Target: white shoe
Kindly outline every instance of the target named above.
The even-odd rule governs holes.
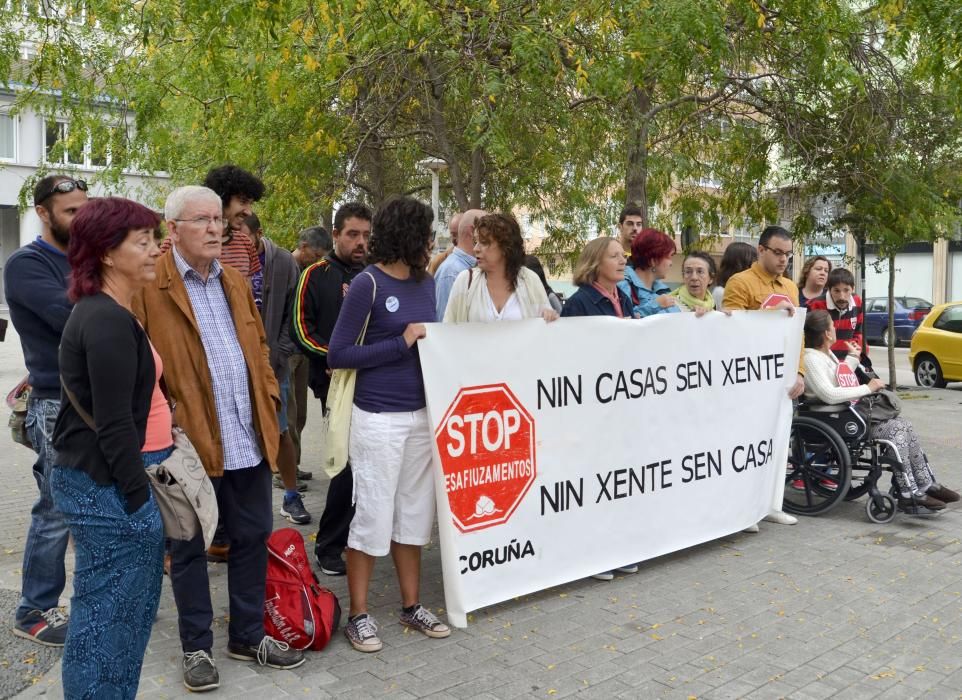
[[[620,567],[616,567],[614,571],[621,573],[628,574],[633,574],[638,572],[639,568],[638,563],[630,564]]]
[[[747,533],[757,533],[759,532],[759,528],[757,524],[753,524],[742,530],[742,532]]]
[[[614,576],[613,571],[607,571],[603,572],[590,576],[597,580],[605,581],[609,581],[613,580]]]
[[[764,519],[764,521],[787,525],[793,525],[798,522],[797,518],[782,511],[771,511]]]

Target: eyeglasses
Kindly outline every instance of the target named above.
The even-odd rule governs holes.
[[[791,260],[793,258],[793,254],[791,250],[787,251],[777,249],[769,247],[770,246],[760,244],[760,247],[767,250],[773,254],[778,258],[783,258],[787,260]]]
[[[682,272],[683,276],[688,277],[707,277],[709,274],[708,270],[697,268],[684,268]]]
[[[73,191],[77,189],[84,192],[88,191],[88,185],[84,180],[67,179],[59,181],[55,184],[44,194],[35,200],[34,204],[38,205],[55,194],[65,194]]]
[[[205,228],[209,227],[212,223],[218,228],[222,228],[224,225],[224,219],[220,216],[213,217],[205,216],[201,216],[190,219],[174,219],[175,222],[190,223]]]

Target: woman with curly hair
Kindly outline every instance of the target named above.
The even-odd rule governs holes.
[[[648,228],[637,234],[632,242],[630,265],[625,269],[625,278],[617,286],[632,299],[633,315],[638,318],[664,313],[679,312],[676,298],[670,295],[670,288],[663,280],[672,266],[672,261],[675,250],[675,243],[673,239],[659,230]]]
[[[432,240],[432,210],[412,198],[395,198],[383,205],[373,218],[368,267],[354,278],[346,294],[329,344],[327,361],[331,368],[357,368],[348,457],[353,471],[355,512],[349,531],[346,560],[350,607],[345,633],[355,650],[374,653],[382,648],[377,624],[368,611],[368,589],[376,558],[391,553],[399,580],[401,595],[400,623],[432,638],[448,637],[451,630],[419,602],[421,547],[429,542],[435,513],[434,483],[431,470],[433,437],[427,416],[421,369],[416,341],[425,336],[425,323],[436,321],[435,282],[426,272]]]
[[[462,271],[455,280],[444,315],[444,322],[484,322],[523,319],[541,317],[548,321],[556,320],[559,314],[549,306],[544,286],[536,273],[524,267],[525,256],[524,244],[519,225],[512,215],[495,213],[482,216],[475,225],[474,246],[477,267]]]

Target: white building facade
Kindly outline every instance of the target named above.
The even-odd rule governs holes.
[[[40,223],[32,205],[32,185],[39,169],[43,169],[50,173],[65,173],[88,182],[91,196],[125,196],[156,209],[167,182],[166,175],[152,176],[131,171],[125,173],[120,184],[105,187],[97,177],[109,163],[110,153],[87,141],[84,146],[71,149],[56,148],[57,143],[67,134],[71,124],[61,119],[46,119],[38,113],[30,111],[15,113],[13,109],[14,94],[0,92],[0,280],[3,267],[13,252],[39,235]],[[26,199],[27,207],[21,212],[19,202],[23,188],[27,188]],[[5,304],[5,294],[0,281],[0,305]]]

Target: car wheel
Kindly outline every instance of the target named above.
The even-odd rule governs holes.
[[[917,385],[929,388],[941,388],[946,386],[940,365],[936,359],[929,355],[921,356],[916,362],[915,367],[915,377]]]
[[[888,327],[884,327],[881,332],[881,341],[884,347],[889,347],[890,335]]]

